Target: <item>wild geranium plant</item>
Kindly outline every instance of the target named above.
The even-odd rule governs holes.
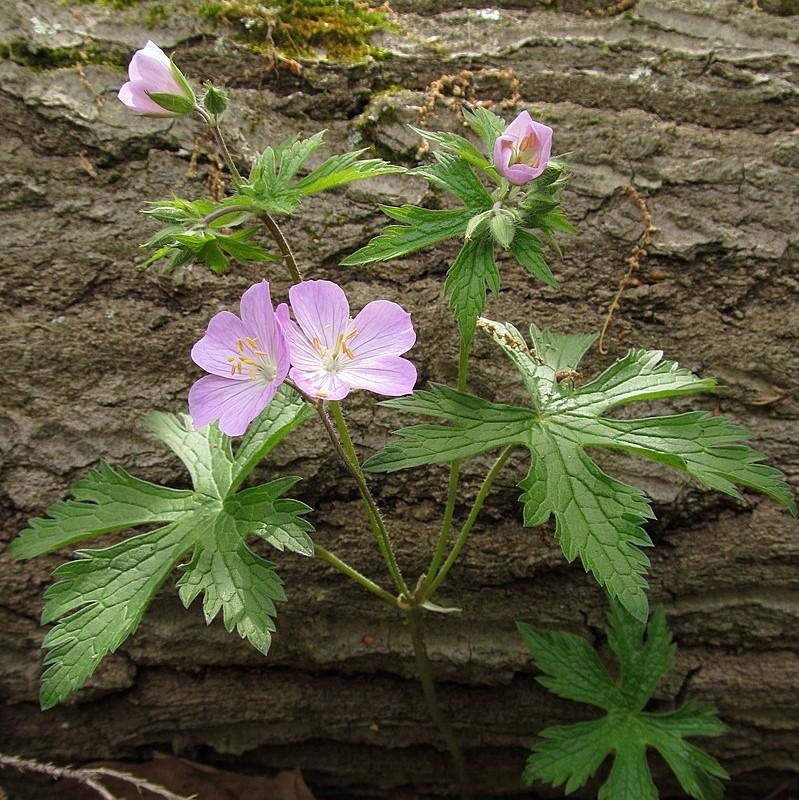
[[[468,539],[495,479],[517,447],[530,453],[530,469],[520,482],[524,525],[537,527],[554,517],[556,537],[568,562],[579,558],[614,603],[607,640],[621,662],[621,678],[613,682],[589,646],[572,636],[521,629],[548,686],[563,697],[591,702],[608,712],[602,721],[544,731],[524,776],[577,789],[611,752],[617,755],[601,798],[633,798],[621,785],[641,787],[634,797],[657,797],[644,757],[647,746],[658,748],[689,793],[698,800],[718,798],[724,769],[682,737],[722,732],[710,711],[688,704],[669,716],[649,714],[644,708],[659,677],[670,667],[673,651],[659,611],[642,637],[648,617],[646,548],[652,545],[643,525],[654,516],[645,493],[604,473],[588,450],[611,447],[679,469],[709,488],[740,498],[739,486],[763,492],[795,514],[796,506],[782,475],[746,444],[747,432],[723,418],[698,412],[620,419],[607,413],[628,404],[713,390],[714,380],[697,377],[655,351],[633,350],[587,382],[577,369],[595,336],[547,332],[528,322],[529,339],[510,322],[485,319],[486,292],[501,288],[496,253],[507,250],[520,268],[550,286],[557,286],[544,248],[558,249],[554,234],[573,230],[561,207],[561,191],[568,178],[564,160],[551,156],[553,130],[523,110],[510,124],[484,107],[464,108],[464,118],[480,143],[448,132],[417,131],[436,146],[432,163],[409,171],[454,196],[456,207],[380,206],[393,224],[342,263],[346,265],[393,260],[451,238],[461,245],[442,286],[457,321],[460,338],[457,385],[417,388],[412,349],[417,338],[408,308],[377,297],[354,313],[342,289],[332,280],[305,280],[277,221],[313,195],[355,181],[406,170],[358,151],[332,156],[310,171],[304,163],[322,144],[322,133],[269,146],[243,172],[228,150],[218,122],[228,106],[225,91],[208,86],[201,102],[172,60],[150,41],[134,57],[119,99],[136,113],[159,117],[196,113],[213,130],[231,175],[231,193],[221,201],[176,198],[154,202],[144,213],[165,225],[146,245],[167,272],[195,260],[221,276],[234,263],[282,263],[294,282],[286,298],[272,298],[266,278],[250,287],[231,309],[214,315],[190,355],[205,373],[188,391],[188,414],[153,412],[147,422],[155,434],[180,457],[192,479],[192,491],[158,486],[103,463],[73,487],[71,499],[57,503],[21,533],[10,549],[23,560],[104,534],[144,526],[154,529],[101,549],[82,549],[55,573],[56,581],[46,594],[43,622],[55,624],[46,637],[41,703],[46,710],[82,686],[106,654],[115,650],[133,633],[155,592],[176,569],[180,599],[188,607],[200,594],[207,623],[221,613],[224,624],[267,655],[280,603],[287,601],[278,570],[282,550],[321,559],[406,618],[429,710],[451,754],[461,797],[471,797],[466,765],[455,734],[439,708],[423,631],[425,614],[458,611],[432,602]],[[313,540],[313,510],[303,503],[300,478],[283,474],[242,490],[246,478],[292,430],[317,421],[359,489],[365,513],[394,586],[383,586]],[[369,476],[443,463],[451,467],[439,536],[425,573],[406,576],[396,558],[391,527],[372,497]],[[400,430],[396,438],[363,463],[351,440],[341,402],[360,389],[388,399],[383,405],[430,421]],[[479,330],[508,356],[526,384],[530,402],[520,407],[467,392],[470,343]],[[499,451],[459,532],[453,531],[462,459],[490,450]],[[276,564],[255,553],[249,543],[260,539],[273,547]],[[276,253],[252,241],[262,227],[272,237]]]

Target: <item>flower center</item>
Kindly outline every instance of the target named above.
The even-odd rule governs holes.
[[[358,331],[353,329],[348,333],[340,333],[338,337],[332,353],[327,350],[321,343],[318,337],[313,337],[312,344],[313,348],[321,357],[323,369],[328,372],[333,373],[340,373],[345,367],[347,362],[355,359],[355,355],[350,346],[351,341],[358,335]]]
[[[265,351],[260,349],[257,342],[257,337],[246,337],[242,339],[237,339],[236,351],[238,355],[228,357],[227,361],[231,364],[231,376],[240,375],[246,370],[249,379],[269,385],[275,379],[277,372],[277,366],[275,360]]]
[[[516,143],[513,149],[513,154],[512,163],[521,163],[536,167],[538,166],[540,158],[538,151],[538,141],[535,133],[530,131]]]

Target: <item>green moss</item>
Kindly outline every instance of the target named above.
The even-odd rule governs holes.
[[[277,52],[290,58],[318,58],[321,51],[328,60],[346,62],[363,61],[367,56],[382,57],[382,52],[368,41],[374,31],[394,28],[385,9],[373,7],[358,0],[271,0],[267,4],[249,0],[221,0],[201,5],[200,14],[207,19],[233,27],[252,47],[264,52]]]
[[[91,43],[84,47],[37,47],[22,39],[16,39],[8,42],[0,43],[0,58],[39,70],[46,70],[69,67],[79,64],[101,64],[123,67],[127,64],[127,56],[121,53],[117,54],[100,50]]]

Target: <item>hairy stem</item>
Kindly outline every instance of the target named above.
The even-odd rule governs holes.
[[[394,608],[398,607],[397,598],[381,587],[373,581],[365,576],[353,567],[325,548],[315,543],[314,548],[316,557],[326,562],[358,584]]]
[[[338,436],[330,428],[326,414],[321,414],[329,435],[355,480],[366,507],[381,554],[398,589],[403,596],[410,597],[410,592],[397,563],[384,522],[367,483],[340,407],[339,402],[331,401],[329,405],[338,432]]]
[[[461,460],[451,462],[447,497],[442,525],[434,553],[427,571],[423,592],[430,586],[444,558],[448,544],[453,521],[459,482]],[[461,338],[460,343],[457,387],[459,391],[465,391],[468,377],[468,357],[469,345]]]
[[[135,786],[140,794],[142,790],[169,800],[191,800],[184,796],[176,794],[163,787],[144,779],[125,772],[103,767],[91,768],[81,768],[61,767],[51,764],[0,753],[0,768],[12,768],[20,771],[46,775],[55,781],[63,779],[74,780],[93,790],[104,800],[116,800],[116,796],[102,784],[101,779],[112,778]]]
[[[271,215],[267,213],[263,213],[259,217],[264,223],[278,246],[283,256],[293,282],[300,283],[303,279],[298,267],[296,260],[286,239],[277,223]]]
[[[458,557],[467,540],[473,526],[497,476],[511,455],[515,445],[510,445],[504,449],[487,475],[479,491],[469,515],[463,526],[447,559],[430,584],[424,599],[429,599],[439,587]]]
[[[472,794],[463,754],[453,730],[443,715],[438,702],[431,663],[427,651],[421,612],[418,608],[413,608],[406,614],[418,670],[426,703],[430,714],[449,750],[458,783],[461,800],[471,800]]]

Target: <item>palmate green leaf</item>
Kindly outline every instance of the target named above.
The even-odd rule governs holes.
[[[631,613],[643,621],[647,618],[646,579],[649,563],[644,549],[652,544],[643,527],[654,514],[643,492],[606,474],[590,459],[589,448],[608,447],[648,458],[688,474],[704,485],[740,499],[739,485],[760,491],[796,514],[796,504],[780,472],[762,463],[764,456],[743,443],[750,434],[726,419],[701,412],[627,420],[603,418],[605,412],[630,403],[712,390],[715,381],[700,378],[672,362],[664,361],[661,351],[632,351],[582,387],[574,388],[580,377],[575,368],[595,337],[586,335],[563,336],[531,327],[531,347],[513,326],[481,319],[479,325],[507,354],[523,378],[530,397],[531,408],[501,406],[442,386],[386,403],[396,409],[448,422],[401,429],[398,438],[366,462],[366,470],[386,472],[444,462],[513,444],[526,447],[532,456],[529,473],[520,483],[524,525],[538,527],[554,516],[555,534],[568,561],[577,560]]]
[[[608,776],[598,794],[599,800],[659,799],[647,761],[647,748],[656,749],[673,771],[684,791],[696,800],[722,800],[723,782],[730,777],[714,758],[684,739],[695,736],[718,736],[726,730],[712,709],[689,701],[671,713],[648,713],[643,710],[664,674],[672,668],[674,650],[662,607],[656,609],[647,627],[614,604],[609,617],[608,640],[619,662],[619,679],[613,680],[588,642],[572,634],[541,631],[523,623],[516,623],[535,663],[543,674],[535,679],[559,697],[600,706],[607,716],[591,721],[548,728],[540,732],[540,741],[534,745],[521,779],[523,789],[538,781],[565,788],[566,795],[578,790],[594,775],[609,755],[614,759]]]
[[[78,558],[56,569],[57,582],[47,591],[42,623],[57,622],[45,639],[46,656],[41,693],[42,708],[54,706],[86,681],[106,654],[115,651],[135,629],[154,594],[186,554],[194,553],[179,583],[181,599],[187,605],[202,592],[205,617],[209,622],[221,611],[228,631],[234,628],[265,654],[274,629],[275,603],[286,599],[274,565],[252,552],[245,543],[248,536],[260,537],[280,551],[288,549],[307,556],[313,556],[312,525],[303,517],[311,510],[306,504],[283,496],[299,479],[290,475],[238,492],[239,487],[261,459],[309,415],[309,406],[285,386],[254,422],[236,450],[215,424],[197,431],[188,416],[155,412],[147,418],[152,431],[179,456],[192,478],[193,490],[178,490],[149,483],[103,464],[73,488],[73,499],[53,505],[45,519],[35,519],[9,548],[15,558],[29,558],[111,531],[147,526],[155,529],[102,549],[77,551]]]

